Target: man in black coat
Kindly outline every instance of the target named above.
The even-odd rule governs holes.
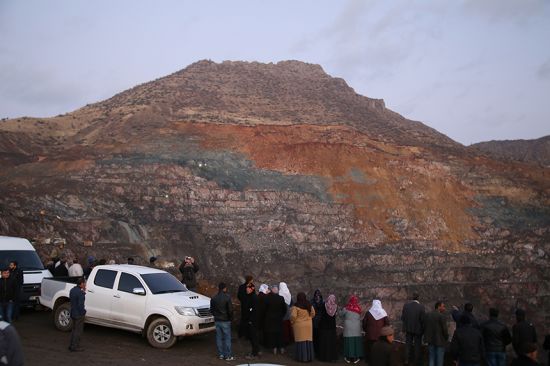
[[[265,298],[262,314],[263,317],[262,322],[262,327],[264,334],[264,342],[266,347],[272,348],[274,353],[281,352],[283,345],[283,319],[287,312],[287,307],[284,298],[278,294],[278,286],[273,286],[270,293]]]
[[[232,304],[230,296],[227,292],[227,287],[225,283],[221,282],[218,286],[219,292],[211,299],[210,306],[212,314],[214,317],[216,328],[216,342],[219,359],[231,361],[235,359],[232,354],[231,341],[231,321],[233,318],[233,313]]]
[[[181,282],[186,285],[187,288],[191,291],[196,291],[197,285],[196,274],[199,270],[199,266],[196,263],[194,257],[187,256],[180,266],[179,270],[182,275],[182,279]]]
[[[447,320],[444,314],[446,310],[445,305],[442,301],[436,302],[434,311],[427,314],[425,318],[424,329],[424,340],[429,346],[429,366],[443,366],[444,361],[445,347],[449,337],[447,324]]]
[[[71,289],[69,294],[71,307],[70,314],[73,324],[70,341],[69,351],[74,352],[84,351],[80,346],[80,339],[83,332],[83,329],[86,311],[85,306],[85,302],[86,280],[81,277],[78,281],[76,286]]]
[[[456,323],[457,328],[461,326],[460,323],[459,319],[464,315],[470,318],[470,322],[471,326],[477,329],[480,329],[479,323],[473,314],[473,311],[474,307],[472,303],[469,302],[464,304],[464,308],[463,311],[459,311],[459,310],[455,305],[451,314],[453,319]]]
[[[404,305],[401,318],[403,325],[403,331],[406,335],[406,340],[407,360],[409,365],[422,365],[421,349],[425,312],[424,306],[419,303],[419,295],[413,292],[412,301]]]
[[[483,338],[481,332],[472,326],[471,319],[466,315],[462,315],[459,320],[460,326],[456,329],[451,342],[451,353],[453,357],[458,363],[459,366],[476,366],[480,365],[485,356],[485,352]]]
[[[245,328],[244,329],[244,333],[250,341],[252,347],[251,352],[246,358],[252,359],[257,357],[259,353],[258,324],[258,311],[257,307],[258,303],[254,284],[251,282],[246,285],[246,294],[241,306],[245,311],[242,316],[241,322]]]
[[[537,336],[536,331],[532,323],[527,322],[525,318],[525,311],[522,309],[516,309],[516,319],[517,323],[513,325],[512,332],[512,344],[515,352],[518,357],[522,354],[521,348],[522,344],[527,343],[537,343]]]
[[[253,282],[253,276],[249,275],[245,275],[245,282],[238,287],[237,297],[241,305],[241,320],[239,326],[238,333],[239,339],[247,334],[247,324],[243,320],[245,316],[246,309],[245,302],[247,295],[247,286]]]
[[[512,338],[507,326],[498,320],[499,311],[495,308],[489,308],[489,320],[485,322],[481,325],[481,330],[483,336],[488,366],[507,366],[506,357],[506,346],[511,343]]]
[[[2,271],[0,281],[0,318],[1,316],[5,322],[11,323],[13,318],[13,314],[17,292],[15,279],[10,276],[10,271],[6,269]]]
[[[22,296],[24,280],[24,275],[23,270],[19,269],[17,261],[11,261],[9,264],[10,277],[14,280],[15,284],[16,292],[14,307],[13,312],[13,319],[18,319],[20,311],[20,303]]]

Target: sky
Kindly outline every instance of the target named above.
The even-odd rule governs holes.
[[[538,138],[550,134],[550,0],[346,0],[208,1],[164,0],[160,1],[128,0],[0,0],[0,118],[55,116],[110,97],[133,86],[170,74],[202,59],[271,62],[293,59],[321,65],[329,75],[343,78],[357,93],[373,98],[384,99],[386,106],[407,118],[420,121],[465,145],[481,141]]]

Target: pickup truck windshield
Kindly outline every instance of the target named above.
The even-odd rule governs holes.
[[[189,291],[188,290],[185,285],[184,285],[176,278],[172,275],[168,273],[151,273],[149,274],[141,274],[141,276],[153,294],[158,294]]]
[[[24,270],[43,270],[44,267],[40,259],[35,251],[29,250],[2,250],[0,253],[0,268],[8,268],[10,261],[17,261],[19,269]]]

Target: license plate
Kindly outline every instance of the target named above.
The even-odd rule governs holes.
[[[38,296],[30,296],[29,299],[31,301],[36,301],[38,298]]]
[[[203,323],[209,323],[214,322],[214,318],[212,317],[206,319],[205,320],[204,318]]]

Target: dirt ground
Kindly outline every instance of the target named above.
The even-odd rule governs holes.
[[[25,311],[18,320],[13,323],[19,334],[23,345],[25,357],[25,365],[59,366],[60,362],[66,365],[103,365],[107,364],[125,366],[154,365],[190,365],[197,366],[202,365],[211,366],[248,364],[245,356],[250,350],[250,345],[248,341],[236,339],[234,331],[233,348],[236,360],[231,362],[218,360],[216,350],[214,332],[202,335],[184,338],[178,341],[175,346],[167,350],[160,350],[150,347],[145,339],[134,333],[86,324],[81,344],[85,351],[73,353],[68,351],[70,333],[64,333],[56,329],[53,324],[52,311]],[[304,365],[291,359],[292,349],[283,355],[275,355],[264,353],[260,359],[250,363],[270,363],[280,365]],[[309,365],[327,365],[327,363],[315,361]],[[336,364],[345,364],[342,358]]]

